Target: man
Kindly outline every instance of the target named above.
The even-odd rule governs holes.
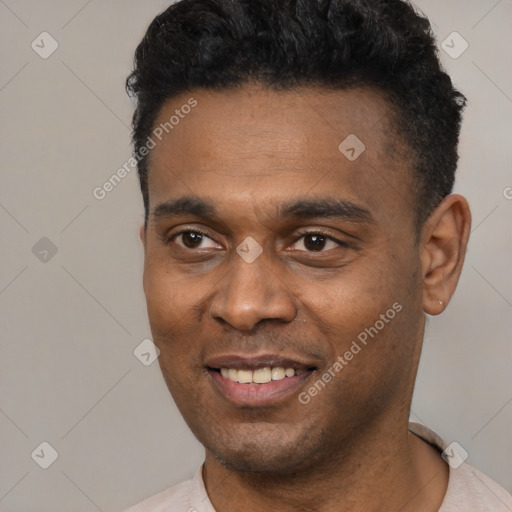
[[[429,24],[408,3],[397,0],[183,0],[171,6],[153,21],[135,54],[135,68],[126,83],[138,102],[134,118],[134,140],[146,217],[140,232],[145,254],[144,283],[150,324],[165,382],[188,425],[206,450],[205,462],[192,478],[132,508],[129,512],[184,511],[384,511],[399,512],[512,511],[512,496],[470,465],[446,464],[458,454],[441,455],[446,445],[432,430],[407,422],[425,327],[425,314],[436,315],[445,310],[461,273],[471,222],[467,200],[452,193],[461,116],[465,100],[441,69]]]

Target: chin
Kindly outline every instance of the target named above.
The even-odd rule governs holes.
[[[239,432],[224,440],[218,437],[200,440],[210,453],[223,465],[230,470],[242,473],[272,474],[277,475],[281,473],[288,474],[292,471],[299,471],[310,466],[318,456],[319,448],[311,437],[301,436],[299,432],[292,433],[288,431],[286,436],[281,432],[276,432],[272,435],[268,432],[258,434],[254,429],[241,429],[245,432]],[[265,428],[269,428],[268,423]]]
[[[273,474],[288,473],[302,465],[304,461],[291,460],[285,454],[273,452],[273,454],[263,453],[255,453],[251,450],[244,450],[236,452],[231,451],[219,453],[210,450],[214,457],[223,465],[230,470],[240,473],[265,474]]]

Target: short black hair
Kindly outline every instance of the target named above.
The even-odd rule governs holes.
[[[154,128],[155,121],[165,101],[179,94],[198,88],[220,90],[255,82],[277,90],[311,86],[341,89],[376,87],[385,94],[393,108],[394,125],[412,156],[415,189],[413,200],[417,223],[420,227],[441,200],[452,191],[458,159],[457,150],[462,112],[467,99],[453,87],[452,82],[441,66],[435,41],[429,21],[403,0],[182,0],[173,4],[153,20],[135,52],[134,69],[126,81],[127,92],[138,100],[133,117],[133,140],[145,210],[146,225],[149,217],[148,156],[139,153]]]

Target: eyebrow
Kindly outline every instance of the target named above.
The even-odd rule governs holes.
[[[326,218],[336,218],[346,220],[372,223],[374,220],[369,210],[350,201],[340,199],[328,198],[323,199],[301,199],[286,203],[280,207],[280,213],[284,218],[288,216],[305,219],[321,217]]]
[[[216,217],[216,210],[214,206],[211,202],[195,197],[186,196],[178,199],[165,201],[156,206],[153,210],[153,216],[156,218],[178,216],[187,214],[202,217]]]
[[[295,199],[294,200],[283,204],[278,207],[278,218],[285,218],[289,217],[301,219],[322,218],[335,218],[357,222],[373,223],[374,219],[369,210],[350,201],[332,198]],[[169,200],[159,204],[154,208],[152,213],[154,218],[171,217],[176,217],[187,214],[205,218],[218,218],[217,210],[212,202],[193,196],[188,196]]]

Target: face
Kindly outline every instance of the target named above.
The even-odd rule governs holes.
[[[210,455],[236,471],[277,472],[303,468],[349,449],[364,430],[392,416],[407,417],[424,325],[421,302],[420,264],[416,242],[410,165],[392,134],[388,102],[373,90],[334,91],[305,89],[275,93],[257,85],[247,85],[235,90],[216,92],[197,90],[173,99],[163,106],[155,125],[167,122],[192,96],[197,103],[152,150],[149,175],[150,215],[146,231],[140,230],[145,249],[144,287],[153,339],[161,352],[159,361],[165,381],[187,423]]]

